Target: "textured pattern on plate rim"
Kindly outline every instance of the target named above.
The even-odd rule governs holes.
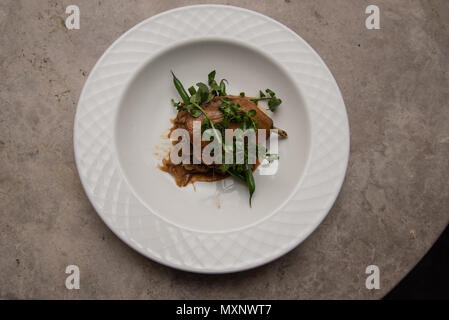
[[[344,179],[349,153],[349,126],[343,99],[336,83],[329,70],[319,56],[302,38],[286,27],[270,18],[258,13],[237,7],[218,5],[199,5],[179,8],[161,13],[142,22],[127,32],[111,45],[94,67],[83,89],[77,107],[74,130],[75,158],[82,183],[91,202],[105,223],[125,242],[139,252],[161,263],[180,269],[197,272],[218,273],[245,270],[271,261],[292,249],[306,238],[324,219],[334,202]],[[216,234],[190,231],[171,224],[152,213],[134,196],[121,174],[113,146],[113,122],[123,90],[133,74],[143,63],[169,45],[188,39],[206,37],[237,39],[250,42],[280,63],[289,72],[301,91],[310,116],[311,126],[311,153],[308,167],[304,174],[303,181],[290,201],[274,215],[257,224],[241,230]]]

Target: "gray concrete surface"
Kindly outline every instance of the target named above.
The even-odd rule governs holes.
[[[387,293],[423,256],[449,221],[449,112],[449,63],[449,2],[445,0],[411,1],[361,0],[338,0],[210,1],[241,6],[266,14],[292,28],[314,47],[331,69],[340,86],[347,106],[351,129],[351,156],[346,180],[339,198],[325,221],[311,237],[290,253],[274,262],[250,271],[226,275],[197,275],[170,269],[144,258],[121,242],[98,217],[85,195],[75,168],[72,141],[72,129],[77,100],[87,75],[104,50],[120,35],[145,18],[174,7],[205,2],[173,0],[162,1],[76,0],[64,1],[42,0],[2,0],[0,7],[0,298],[128,298],[151,299],[178,298],[360,298],[377,299]],[[65,6],[76,3],[81,8],[81,30],[69,31],[64,27]],[[377,4],[381,10],[381,30],[368,30],[364,27],[365,9],[368,4]],[[81,289],[70,291],[65,288],[65,266],[75,264],[81,268]],[[381,272],[381,289],[370,291],[365,288],[365,267],[371,264],[379,265]]]

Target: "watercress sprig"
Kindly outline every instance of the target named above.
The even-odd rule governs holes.
[[[215,79],[216,71],[214,70],[208,74],[208,86],[202,82],[196,83],[197,89],[193,86],[189,87],[187,92],[180,81],[172,71],[173,83],[183,102],[177,102],[171,99],[173,105],[178,111],[184,110],[190,113],[194,118],[204,115],[201,126],[201,131],[203,132],[208,129],[213,129],[214,136],[223,147],[225,152],[233,152],[233,160],[236,156],[236,141],[233,141],[233,147],[231,151],[218,134],[219,131],[222,138],[230,123],[239,123],[240,127],[243,131],[250,129],[257,131],[258,120],[254,119],[257,114],[256,110],[252,109],[247,112],[241,109],[239,105],[226,98],[226,86],[227,80],[223,79],[218,83]],[[221,171],[241,181],[247,185],[249,192],[249,201],[250,207],[252,197],[255,191],[255,183],[253,173],[254,165],[249,163],[248,149],[243,147],[244,164],[227,164],[223,162],[220,167]],[[217,96],[220,97],[221,104],[218,108],[222,112],[223,118],[221,121],[217,122],[212,121],[202,106],[208,103]],[[282,102],[271,89],[265,89],[266,94],[261,91],[259,93],[259,98],[250,99],[256,103],[262,100],[267,100],[269,109],[274,112]],[[265,148],[257,145],[258,152],[262,157],[270,162],[278,158],[278,155],[268,154]],[[245,98],[245,93],[241,91],[240,96]]]
[[[271,89],[267,89],[265,90],[266,94],[260,90],[259,93],[259,98],[250,99],[257,104],[258,101],[267,100],[268,100],[268,106],[270,111],[275,112],[279,106],[282,102],[282,100],[276,97],[276,94]]]

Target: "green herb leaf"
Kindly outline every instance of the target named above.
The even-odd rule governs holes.
[[[252,117],[256,116],[257,112],[256,110],[252,109],[248,111],[248,116],[251,117]]]
[[[269,94],[270,97],[274,97],[276,95],[272,90],[268,89],[267,89],[264,91],[268,94]]]
[[[277,98],[274,95],[268,102],[269,109],[273,112],[275,112],[279,106],[282,102],[282,100]]]
[[[208,78],[209,84],[210,85],[212,81],[214,81],[216,73],[216,71],[214,70],[212,71],[208,74]]]
[[[222,79],[220,82],[220,87],[219,85],[220,90],[219,95],[222,96],[226,96],[226,86],[225,82],[227,82],[227,80],[226,79]]]
[[[206,99],[205,103],[209,103],[215,96],[212,92],[209,92],[207,100]]]
[[[204,103],[206,102],[209,96],[209,87],[205,84],[201,82],[197,83],[199,95],[200,95],[200,103],[198,104]]]
[[[205,117],[202,121],[201,126],[201,133],[205,133],[203,132],[211,128],[211,126],[208,119],[206,118]]]
[[[201,94],[198,90],[195,94],[190,97],[190,101],[189,102],[193,104],[200,104],[201,102]]]
[[[201,110],[200,110],[195,106],[192,104],[190,104],[186,106],[186,110],[192,115],[192,117],[196,118],[200,116],[202,114]],[[193,95],[192,97],[194,97]]]
[[[196,93],[196,88],[195,90],[194,86],[190,86],[192,87],[188,88],[189,93],[192,95]]]
[[[176,107],[176,108],[178,111],[183,110],[185,110],[185,108],[182,104],[181,102],[177,102],[173,99],[171,99],[171,102],[174,107]]]

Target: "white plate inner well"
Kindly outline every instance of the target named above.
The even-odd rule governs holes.
[[[121,167],[126,179],[137,197],[152,211],[162,218],[181,227],[206,232],[217,232],[234,230],[254,224],[270,216],[285,203],[294,192],[300,181],[306,165],[310,146],[310,128],[309,119],[301,93],[285,70],[270,58],[256,48],[238,41],[204,39],[182,43],[165,50],[143,65],[126,88],[121,100],[115,124],[115,145]],[[170,102],[170,98],[180,99],[173,85],[170,70],[174,71],[186,88],[198,82],[207,82],[207,74],[214,68],[217,72],[217,79],[226,78],[229,82],[227,93],[238,94],[243,91],[249,96],[257,96],[260,89],[264,90],[268,88],[274,90],[283,101],[277,112],[272,114],[275,125],[284,129],[289,133],[289,139],[279,139],[279,161],[278,170],[275,175],[260,175],[259,171],[255,172],[256,190],[254,195],[252,208],[249,207],[247,188],[230,178],[215,183],[196,183],[196,192],[192,186],[179,189],[171,176],[157,168],[161,157],[155,155],[155,151],[162,143],[161,137],[171,125],[169,120],[177,115]]]

